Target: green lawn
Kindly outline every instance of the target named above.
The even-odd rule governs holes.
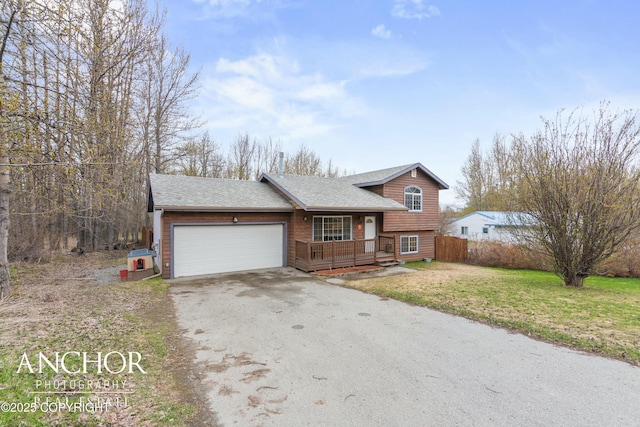
[[[496,269],[454,264],[417,262],[406,265],[419,270],[414,274],[349,282],[348,286],[359,289],[447,312],[518,331],[536,338],[624,360],[634,364],[640,364],[640,279],[632,279],[593,277],[586,279],[586,287],[577,289],[564,286],[559,278],[552,273],[533,271]]]

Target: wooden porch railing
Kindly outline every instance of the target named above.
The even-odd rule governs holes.
[[[393,254],[395,253],[395,237],[391,236],[379,236],[379,248],[378,250],[382,252]]]
[[[354,240],[338,241],[317,241],[309,242],[296,240],[296,259],[295,264],[296,268],[306,271],[313,271],[346,267],[374,264],[378,262],[394,258],[393,244],[394,238],[386,238],[383,244],[382,235],[377,239]],[[390,253],[385,251],[379,251],[389,249],[388,243],[391,249]]]

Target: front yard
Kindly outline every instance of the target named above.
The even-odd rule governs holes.
[[[177,328],[167,284],[159,279],[137,282],[102,283],[95,275],[106,269],[113,271],[125,263],[124,252],[65,256],[46,264],[20,264],[13,271],[13,296],[0,304],[0,425],[142,426],[169,425],[213,425],[192,359],[193,355]],[[640,364],[640,279],[589,278],[584,289],[567,288],[551,273],[493,269],[457,264],[419,262],[408,265],[419,270],[412,274],[347,282],[346,286],[463,316],[523,333],[536,338],[623,360],[636,365]],[[139,364],[145,372],[124,365],[129,353],[140,354]],[[52,365],[38,366],[40,352]],[[98,371],[96,359],[102,359],[102,370]],[[110,352],[109,363],[104,362]]]
[[[432,308],[520,332],[536,338],[619,359],[638,365],[640,361],[640,279],[631,279],[592,277],[587,279],[585,288],[580,289],[565,287],[560,279],[551,273],[523,270],[507,270],[437,262],[431,263],[416,262],[406,265],[420,270],[413,274],[381,278],[349,281],[346,286]]]
[[[67,255],[45,264],[21,264],[12,270],[14,276],[12,297],[0,303],[0,425],[120,426],[209,425],[205,404],[194,388],[190,353],[179,336],[166,283],[158,279],[138,282],[118,282],[118,266],[126,264],[125,253],[103,252],[83,255]],[[105,282],[103,275],[105,271],[110,274]],[[41,352],[51,365],[39,357]]]

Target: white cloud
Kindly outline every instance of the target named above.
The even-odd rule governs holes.
[[[230,18],[245,15],[252,4],[252,0],[195,0],[195,3],[204,4],[203,18],[216,17]]]
[[[424,0],[395,0],[393,9],[392,10],[392,16],[404,19],[418,19],[429,18],[440,15],[440,11],[435,5],[425,4]]]
[[[330,80],[320,73],[304,73],[296,60],[286,56],[261,52],[255,55],[235,61],[225,58],[220,58],[212,71],[204,74],[210,76],[204,83],[201,105],[208,120],[210,127],[220,129],[236,129],[272,137],[298,140],[323,134],[340,125],[343,120],[362,114],[365,109],[360,105],[358,100],[349,96],[345,89],[347,80]]]
[[[301,58],[311,67],[322,69],[324,74],[334,76],[334,80],[347,80],[355,85],[370,84],[362,80],[395,77],[401,77],[422,71],[430,66],[429,54],[423,50],[419,50],[405,43],[397,41],[393,38],[386,43],[381,43],[373,38],[363,39],[356,41],[341,41],[333,43],[317,43],[312,40],[302,40],[295,48]],[[371,84],[379,84],[379,82],[371,82]]]
[[[191,0],[202,5],[202,9],[200,13],[199,19],[246,19],[256,21],[270,19],[274,11],[280,9],[289,7],[288,1],[274,0],[266,2],[262,0]]]
[[[239,61],[230,61],[224,58],[219,59],[216,65],[216,73],[227,73],[250,77],[262,81],[277,81],[282,79],[287,74],[297,74],[299,71],[299,67],[296,61],[287,60],[286,58],[262,53]]]
[[[411,60],[406,59],[402,62],[394,62],[391,60],[382,59],[364,64],[357,70],[356,76],[361,79],[373,78],[398,77],[410,75],[424,70],[429,66],[429,62],[421,58],[416,57]]]
[[[387,40],[391,38],[391,31],[387,29],[386,28],[384,24],[380,24],[372,29],[371,32],[372,35],[383,39]]]

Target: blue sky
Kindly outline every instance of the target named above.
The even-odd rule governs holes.
[[[484,149],[489,147],[496,132],[530,134],[540,126],[540,116],[552,118],[559,109],[596,108],[602,100],[610,100],[612,109],[640,108],[640,1],[630,0],[539,0],[533,1],[403,0],[163,0],[167,10],[166,32],[171,44],[180,45],[191,54],[192,68],[201,70],[202,78],[198,98],[193,101],[193,111],[201,116],[214,140],[226,147],[244,132],[259,140],[270,138],[281,142],[285,151],[294,152],[302,143],[313,149],[325,162],[330,158],[340,167],[356,173],[419,161],[452,187],[440,193],[442,204],[456,204],[454,189],[474,139],[479,138]]]

